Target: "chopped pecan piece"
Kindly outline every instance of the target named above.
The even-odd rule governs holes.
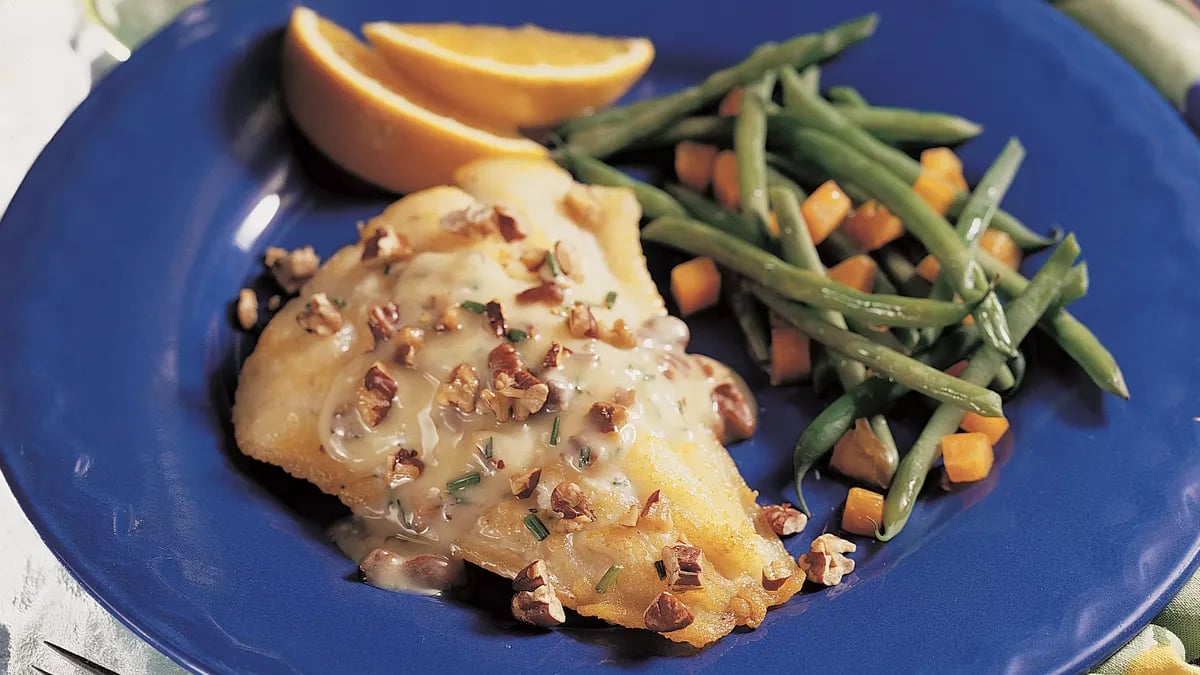
[[[411,257],[412,251],[406,238],[402,235],[395,233],[391,228],[384,226],[375,226],[364,241],[361,262],[368,267],[382,267]]]
[[[555,531],[561,534],[566,534],[581,531],[587,523],[592,520],[584,516],[580,516],[575,518],[565,518],[557,520],[554,525]]]
[[[591,186],[579,184],[573,184],[568,190],[564,196],[562,204],[568,216],[577,223],[589,229],[595,229],[603,224],[604,209],[595,194]]]
[[[388,550],[378,548],[371,551],[359,561],[358,569],[360,578],[371,585],[384,588],[397,586],[403,574],[404,558]]]
[[[563,607],[550,585],[543,585],[532,591],[520,591],[513,596],[511,607],[514,617],[521,621],[547,628],[560,625],[565,622],[566,618]]]
[[[431,318],[432,328],[439,333],[456,332],[462,328],[459,306],[451,304],[447,296],[443,294],[439,294],[430,298],[427,306],[431,311]]]
[[[565,321],[566,327],[570,335],[577,338],[590,337],[597,337],[599,333],[596,320],[590,308],[581,302],[575,302],[569,309]]]
[[[497,393],[495,390],[488,388],[480,392],[479,399],[480,405],[487,411],[493,414],[496,418],[498,422],[507,422],[511,416],[512,410],[512,403],[509,398]]]
[[[508,242],[524,239],[526,235],[525,229],[516,216],[503,206],[495,206],[494,211],[497,229],[502,237]]]
[[[680,543],[662,548],[662,557],[669,590],[676,591],[683,591],[703,587],[702,570],[703,553],[699,548]]]
[[[583,282],[582,266],[574,249],[567,241],[559,241],[555,244],[554,251],[554,255],[561,273],[576,282]]]
[[[368,308],[367,317],[368,327],[374,339],[376,347],[390,339],[394,334],[400,319],[398,306],[393,302],[389,302],[379,305],[374,305]]]
[[[529,272],[536,272],[545,263],[548,253],[545,249],[535,248],[530,248],[521,252],[519,259]]]
[[[831,533],[826,533],[814,539],[810,546],[810,551],[834,554],[842,554],[855,552],[857,547],[854,543],[837,536]]]
[[[282,304],[282,297],[277,294],[273,294],[268,298],[267,305],[267,309],[270,311],[275,311],[279,309]]]
[[[508,330],[508,326],[503,314],[501,306],[497,301],[492,300],[485,304],[485,314],[491,329],[494,335],[499,338],[504,338]]]
[[[519,370],[524,368],[524,364],[523,359],[512,343],[504,342],[497,346],[489,353],[487,362],[489,369],[495,370],[514,371]]]
[[[424,463],[419,457],[417,449],[400,448],[393,456],[387,477],[390,488],[394,488],[405,483],[413,481],[420,476],[424,468]]]
[[[557,283],[553,281],[545,281],[538,285],[527,289],[519,293],[516,297],[517,302],[521,304],[528,304],[541,303],[553,305],[557,305],[561,304],[564,298],[562,287]]]
[[[542,363],[542,367],[547,369],[563,367],[566,357],[572,353],[570,349],[557,342],[552,342],[543,359]]]
[[[275,247],[268,248],[264,257],[264,262],[280,286],[289,294],[296,294],[304,284],[314,276],[320,264],[320,260],[312,246],[307,246],[289,252],[283,249]]]
[[[806,527],[808,520],[804,513],[792,507],[791,503],[785,503],[778,505],[768,505],[762,507],[762,514],[764,521],[778,536],[785,536],[795,534],[801,531]]]
[[[599,331],[599,337],[606,342],[621,349],[631,349],[636,346],[637,342],[633,332],[628,325],[623,319],[617,319],[613,324],[611,328],[604,328]]]
[[[637,527],[639,516],[641,509],[637,504],[632,504],[623,515],[618,516],[617,521],[620,524],[627,527]]]
[[[789,559],[778,559],[772,561],[763,567],[762,576],[762,585],[765,590],[772,591],[778,590],[786,581],[792,577],[794,567]]]
[[[497,371],[493,378],[493,387],[496,393],[510,401],[512,417],[518,421],[523,421],[543,408],[547,400],[549,392],[548,386],[526,369],[512,371]]]
[[[591,522],[595,517],[586,496],[578,484],[571,482],[563,482],[555,486],[550,497],[551,508],[565,519],[573,519],[584,518],[584,522]]]
[[[692,624],[694,617],[685,604],[668,591],[662,591],[646,609],[643,616],[644,623],[647,629],[656,632],[664,633],[679,630]]]
[[[440,385],[436,395],[439,404],[445,406],[450,405],[465,413],[474,412],[476,405],[476,400],[479,394],[479,381],[477,373],[471,365],[464,363],[460,363],[451,372],[447,380]]]
[[[410,583],[419,587],[434,590],[444,590],[453,587],[459,579],[462,569],[462,561],[449,559],[443,556],[431,555],[421,555],[410,559],[403,563],[402,568]]]
[[[397,383],[386,371],[384,365],[380,362],[374,362],[367,371],[364,377],[362,387],[359,393],[359,410],[365,423],[372,428],[376,427],[387,417],[397,390]]]
[[[482,238],[499,231],[498,227],[496,209],[485,204],[475,203],[470,206],[448,213],[441,218],[440,225],[445,230],[461,236]]]
[[[545,586],[549,584],[548,568],[546,562],[541,559],[536,559],[517,573],[513,579],[512,584],[513,591],[533,591],[540,587]]]
[[[329,299],[325,293],[314,293],[310,298],[303,311],[297,315],[297,321],[303,329],[310,333],[322,336],[329,336],[341,329],[344,323],[343,317],[336,305]]]
[[[648,530],[653,531],[665,532],[673,529],[673,519],[671,515],[669,500],[656,489],[647,499],[640,513],[638,524]]]
[[[576,390],[567,383],[554,379],[548,378],[546,382],[548,389],[548,393],[546,403],[543,409],[549,412],[560,412],[566,410]]]
[[[853,572],[855,565],[854,561],[843,554],[856,551],[856,546],[852,543],[831,534],[823,534],[811,543],[810,552],[799,557],[797,564],[805,573],[808,580],[822,585],[831,586],[840,584],[846,574]]]
[[[710,396],[720,419],[720,436],[723,443],[731,443],[748,438],[756,431],[756,415],[742,391],[734,384],[729,381],[718,385],[712,390]]]
[[[532,495],[540,480],[542,468],[535,468],[523,473],[510,477],[510,489],[513,495],[520,499],[528,498]]]
[[[236,316],[239,324],[243,330],[249,331],[257,324],[258,318],[258,299],[256,294],[252,289],[242,288],[239,292],[238,299],[236,305]]]
[[[627,408],[636,404],[637,400],[637,390],[630,388],[620,388],[614,395],[613,400],[618,405]]]
[[[605,402],[595,402],[589,410],[588,418],[595,428],[603,433],[614,433],[627,423],[628,419],[627,409],[623,406]]]
[[[403,326],[397,331],[395,340],[397,344],[395,359],[397,363],[406,367],[413,367],[415,362],[415,356],[417,352],[424,344],[425,335],[424,330],[416,326]]]

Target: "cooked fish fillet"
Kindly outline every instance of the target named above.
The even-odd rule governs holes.
[[[797,593],[804,579],[770,527],[716,434],[721,422],[711,395],[715,375],[682,351],[687,332],[669,316],[646,268],[637,233],[640,209],[626,190],[580,186],[551,162],[523,159],[490,159],[462,168],[455,187],[435,188],[403,197],[362,228],[362,240],[335,253],[266,327],[241,373],[233,414],[237,443],[245,454],[272,463],[338,497],[359,517],[343,546],[358,559],[379,548],[398,561],[426,555],[460,558],[510,578],[537,558],[546,561],[552,587],[564,606],[626,627],[646,627],[646,611],[672,579],[661,579],[655,565],[667,547],[680,544],[703,551],[700,579],[681,582],[673,592],[694,620],[664,635],[700,647],[742,625],[757,626],[768,608]],[[401,234],[412,251],[385,265],[373,258],[380,235]],[[395,336],[372,336],[367,316],[393,301]],[[508,343],[526,383],[518,386],[494,374]],[[566,484],[578,486],[586,516],[574,516],[553,495]],[[541,478],[525,498],[509,480],[537,469]],[[446,385],[469,368],[480,380],[475,393]],[[605,593],[597,590],[597,581],[615,564],[623,568]],[[765,567],[794,573],[785,582],[764,583]],[[507,334],[498,335],[488,301],[500,308]],[[525,420],[521,406],[539,404],[537,382],[550,394]],[[549,530],[542,541],[533,535],[532,515]],[[655,493],[664,500],[642,515]],[[516,297],[533,288],[552,285],[551,289]]]

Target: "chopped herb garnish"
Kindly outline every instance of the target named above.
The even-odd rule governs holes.
[[[509,329],[506,334],[508,341],[512,343],[518,343],[530,338],[529,334],[525,331],[518,329]]]
[[[540,518],[536,513],[532,513],[524,517],[524,523],[527,528],[533,535],[537,541],[543,541],[549,534],[549,530]],[[664,577],[665,579],[665,570]]]
[[[604,303],[607,309],[612,309],[616,302],[618,295],[616,291],[611,291],[606,294]]]
[[[553,252],[548,252],[545,258],[545,261],[551,273],[555,278],[562,274],[560,266]]]
[[[664,563],[662,560],[656,560],[654,564],[657,574],[660,579],[666,579],[666,571]]]
[[[339,309],[343,309],[347,306],[347,302],[343,298],[335,296],[336,297],[331,298],[331,302]]]
[[[624,477],[619,477],[612,480],[612,485],[620,487],[626,487],[630,485],[630,481]]]
[[[579,450],[580,460],[580,466],[585,467],[590,465],[592,461],[592,451],[590,446],[584,446]]]
[[[460,307],[472,313],[478,314],[482,314],[487,310],[484,304],[478,302],[467,300],[460,303]]]
[[[484,448],[484,454],[485,458],[490,459],[493,457],[494,445],[494,437],[488,437],[485,443]]]
[[[596,593],[606,593],[615,582],[620,573],[624,567],[620,565],[611,565],[595,586]]]
[[[481,475],[477,472],[446,482],[446,486],[449,491],[455,492],[480,483],[481,479]]]
[[[560,432],[560,416],[556,415],[553,421],[549,439],[549,445],[553,447],[558,445]]]

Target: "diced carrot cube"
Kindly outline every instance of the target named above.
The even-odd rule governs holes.
[[[964,431],[984,434],[993,446],[1010,429],[1010,422],[1004,417],[985,417],[973,412],[966,412],[960,426]]]
[[[959,378],[968,365],[968,361],[964,360],[960,360],[944,370],[949,375]]]
[[[1015,270],[1019,268],[1023,255],[1021,249],[1008,233],[990,229],[984,232],[979,241],[979,246],[1005,265]]]
[[[777,217],[774,211],[769,211],[769,218],[767,224],[767,230],[772,236],[778,238],[780,235],[780,228]]]
[[[828,270],[828,278],[860,291],[869,293],[873,287],[878,264],[869,256],[864,254],[859,254],[847,258]]]
[[[941,215],[945,215],[959,190],[954,185],[944,178],[924,168],[912,186],[920,198]]]
[[[713,260],[708,257],[698,257],[675,266],[671,272],[671,291],[681,314],[686,316],[716,304],[719,299],[721,284],[720,274]]]
[[[719,149],[711,145],[689,141],[683,141],[675,147],[674,163],[676,174],[682,183],[695,190],[702,192],[707,190],[712,178],[714,162]]]
[[[972,432],[947,435],[942,438],[941,445],[946,474],[951,481],[958,483],[978,481],[987,476],[994,464],[994,456],[991,442],[985,434]]]
[[[943,147],[925,149],[920,156],[920,165],[931,172],[945,180],[960,191],[967,191],[969,187],[963,174],[963,166],[961,161],[951,149]]]
[[[817,188],[801,205],[801,210],[814,243],[820,244],[835,229],[841,224],[848,214],[852,206],[851,201],[835,181],[829,180]]]
[[[738,210],[740,206],[740,187],[738,175],[738,164],[736,155],[731,149],[718,152],[714,160],[712,175],[712,185],[714,194],[721,205],[730,210]]]
[[[940,271],[940,263],[931,255],[927,255],[916,265],[915,270],[918,276],[931,283],[935,281]]]
[[[873,251],[902,236],[905,231],[901,220],[874,200],[869,200],[855,209],[849,218],[841,226],[859,245],[865,251]]]
[[[771,328],[771,364],[770,383],[776,385],[799,381],[807,378],[811,371],[811,359],[809,338],[793,326],[774,321]]]
[[[718,107],[718,115],[722,117],[733,117],[740,114],[742,99],[742,87],[735,87],[728,92],[721,100]]]
[[[882,525],[884,498],[881,494],[862,488],[854,487],[849,490],[842,516],[842,529],[850,533],[867,536],[874,536],[877,530]]]

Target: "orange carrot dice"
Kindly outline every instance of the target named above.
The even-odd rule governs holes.
[[[905,230],[899,218],[892,214],[874,200],[869,200],[855,209],[852,215],[841,226],[859,245],[865,251],[873,251],[902,236]]]
[[[990,229],[984,232],[980,238],[979,246],[1005,265],[1015,270],[1019,268],[1023,255],[1021,249],[1008,233]]]
[[[964,431],[984,434],[993,446],[1010,429],[1010,422],[1004,417],[985,417],[973,412],[966,412],[960,426]]]
[[[927,169],[923,169],[913,185],[914,190],[927,204],[941,215],[945,215],[959,190],[951,183],[939,175],[933,173]]]
[[[869,256],[864,254],[858,254],[844,260],[828,270],[828,278],[860,291],[869,293],[873,287],[878,264]]]
[[[718,110],[718,115],[722,117],[734,117],[740,114],[742,99],[742,87],[735,87],[726,94],[719,103]]]
[[[718,149],[711,145],[689,141],[685,141],[678,144],[675,149],[674,162],[676,174],[682,183],[695,190],[702,192],[707,190],[713,175],[713,168]]]
[[[771,329],[771,366],[770,381],[772,385],[776,385],[804,380],[808,377],[811,371],[811,362],[810,345],[808,337],[792,326],[774,320]]]
[[[963,166],[961,161],[951,149],[943,147],[925,149],[920,156],[920,164],[923,168],[944,179],[959,191],[967,191],[969,187],[963,174]]]
[[[716,304],[720,296],[721,280],[720,275],[714,261],[708,257],[698,257],[675,266],[671,272],[671,291],[681,314],[686,316]]]
[[[774,211],[769,211],[769,219],[767,223],[767,230],[772,236],[778,238],[780,235],[780,229],[777,217]]]
[[[801,205],[801,210],[814,243],[821,243],[835,229],[841,224],[848,214],[852,206],[851,201],[835,181],[829,180],[817,188]]]
[[[714,194],[721,205],[730,210],[738,210],[740,206],[740,189],[737,158],[734,152],[729,149],[718,152],[714,160],[712,175],[712,185]]]
[[[944,370],[949,375],[956,377],[960,377],[965,370],[969,362],[965,360],[960,360]]]
[[[915,268],[916,273],[923,279],[931,283],[935,281],[940,271],[940,263],[931,255],[927,255],[919,261]]]
[[[849,490],[842,516],[842,529],[850,533],[867,536],[874,536],[877,530],[882,524],[884,501],[883,496],[870,490],[854,487]]]
[[[942,454],[946,473],[950,481],[958,483],[978,481],[987,476],[993,466],[994,458],[992,444],[984,433],[970,433],[960,433],[944,436],[941,441]]]

